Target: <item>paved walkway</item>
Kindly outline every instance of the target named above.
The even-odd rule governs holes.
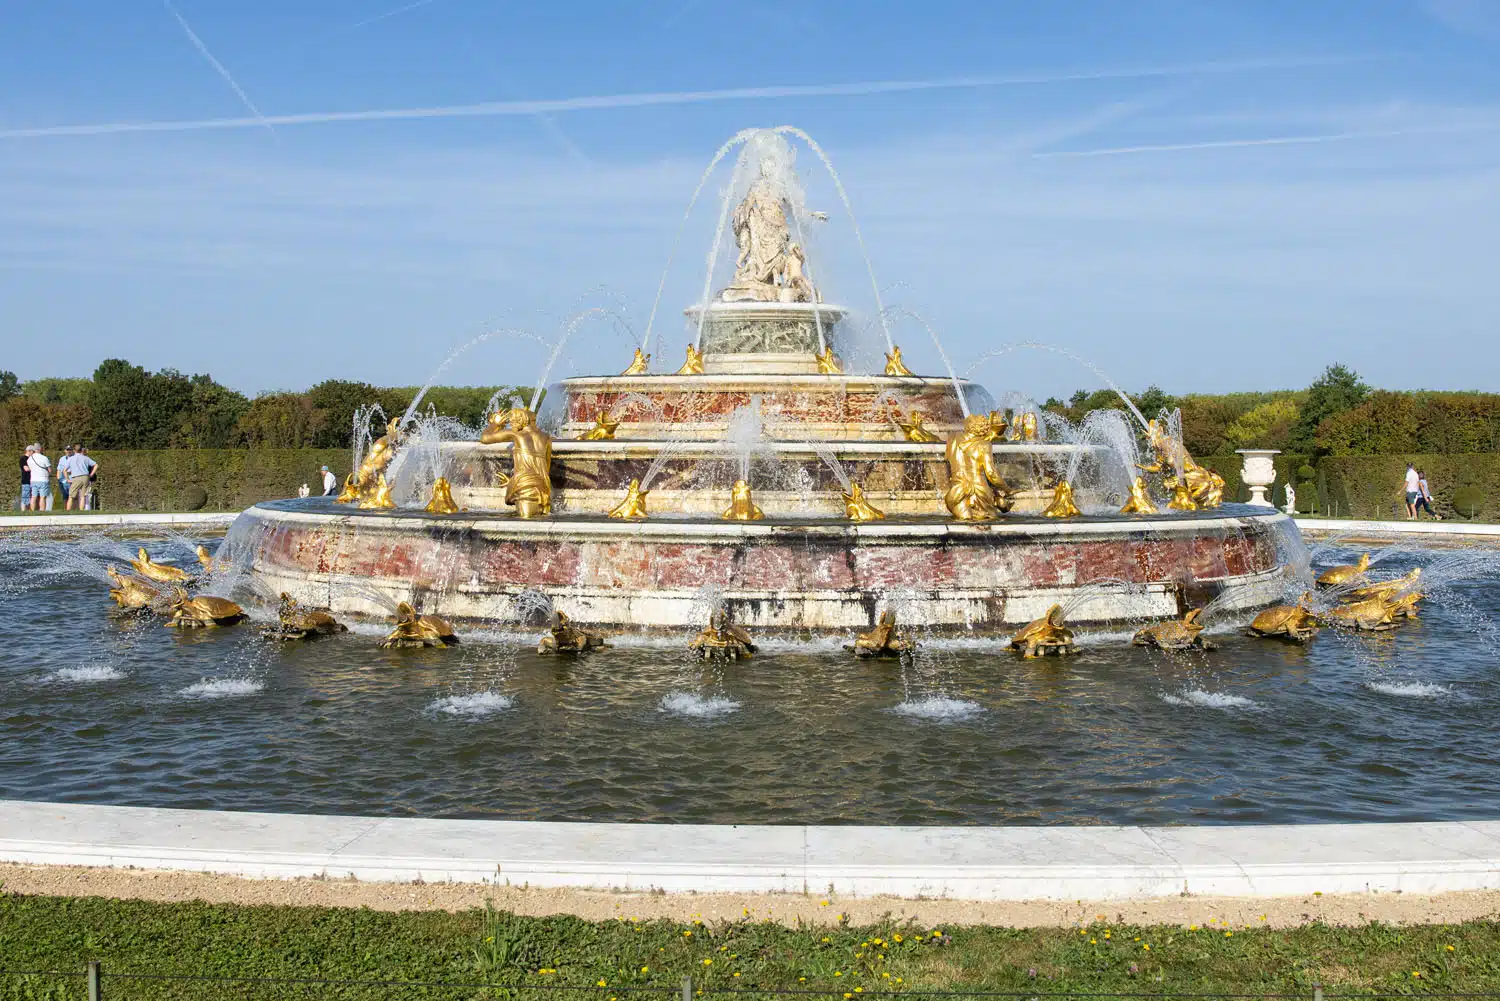
[[[1500,539],[1500,524],[1458,522],[1453,520],[1437,521],[1379,521],[1307,518],[1299,517],[1294,520],[1299,529],[1309,533],[1334,535],[1343,534],[1444,537],[1455,538],[1486,538]]]
[[[71,514],[63,513],[0,516],[0,528],[43,528],[153,526],[229,526],[240,512],[176,512],[123,514],[100,512]]]
[[[1434,892],[1500,888],[1500,822],[1272,826],[903,828],[846,826],[723,826],[442,820],[265,814],[0,801],[0,861],[194,871],[258,877],[350,877],[372,882],[450,882],[681,892],[777,892],[998,900],[1151,898],[1187,893],[1211,896],[1284,896],[1315,893]]]

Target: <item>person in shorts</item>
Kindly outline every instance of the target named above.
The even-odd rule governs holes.
[[[1405,474],[1405,501],[1408,520],[1416,520],[1416,502],[1421,495],[1420,482],[1420,476],[1413,464],[1409,464]]]
[[[31,499],[31,510],[41,511],[49,509],[51,500],[51,481],[52,471],[50,459],[45,455],[40,443],[33,443],[30,448],[29,464],[32,494]]]
[[[30,508],[31,494],[30,466],[29,460],[32,453],[29,445],[23,451],[20,460],[20,482],[21,486],[20,509],[24,511]]]
[[[84,454],[81,446],[75,445],[69,447],[69,453],[59,464],[60,476],[65,473],[67,477],[67,509],[81,511],[85,510],[86,501],[91,485],[91,478],[97,463]]]

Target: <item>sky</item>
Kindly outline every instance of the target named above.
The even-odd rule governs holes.
[[[675,368],[692,334],[680,310],[701,296],[734,153],[695,190],[719,147],[743,128],[797,125],[826,153],[848,202],[813,148],[796,145],[809,206],[830,214],[808,242],[810,272],[829,299],[849,308],[846,354],[868,367],[888,333],[919,372],[967,374],[991,388],[1044,398],[1115,381],[1129,389],[1217,392],[1306,386],[1328,363],[1343,362],[1380,387],[1500,390],[1500,0],[1136,0],[858,2],[507,0],[12,0],[0,6],[0,364],[27,378],[87,375],[106,356],[200,373],[252,394],[345,377],[383,385],[536,383],[565,330],[549,377],[619,371],[649,327],[657,367]],[[728,278],[722,254],[711,285]]]

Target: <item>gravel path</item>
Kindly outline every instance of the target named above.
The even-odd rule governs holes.
[[[1317,921],[1342,926],[1377,921],[1396,924],[1451,923],[1500,915],[1500,890],[1437,894],[1394,893],[1265,898],[1178,897],[1103,902],[914,900],[890,897],[848,898],[777,894],[672,894],[525,888],[459,883],[410,884],[304,879],[255,879],[187,872],[87,867],[0,865],[0,885],[5,893],[142,899],[166,902],[197,900],[229,904],[358,907],[384,911],[421,910],[459,911],[491,904],[524,915],[568,914],[591,920],[626,918],[715,921],[750,917],[787,923],[833,924],[845,913],[856,926],[889,917],[931,927],[979,924],[1018,927],[1071,926],[1096,920],[1140,924],[1209,924],[1285,927]]]

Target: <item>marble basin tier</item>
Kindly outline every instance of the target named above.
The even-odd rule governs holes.
[[[861,523],[769,519],[750,523],[662,518],[633,523],[579,515],[530,520],[476,513],[436,516],[415,512],[357,511],[318,498],[262,503],[244,512],[231,528],[228,551],[272,589],[341,615],[384,617],[401,599],[462,623],[533,626],[540,592],[574,620],[611,632],[684,631],[703,625],[703,594],[713,591],[727,603],[736,621],[750,628],[799,634],[838,633],[871,626],[882,604],[897,595],[907,620],[938,632],[1003,634],[1095,582],[1111,581],[1100,598],[1081,604],[1069,619],[1079,625],[1160,618],[1219,596],[1222,611],[1251,610],[1280,600],[1285,546],[1297,533],[1285,514],[1233,504],[1217,511],[1056,521],[1013,515],[984,525],[923,518]]]

